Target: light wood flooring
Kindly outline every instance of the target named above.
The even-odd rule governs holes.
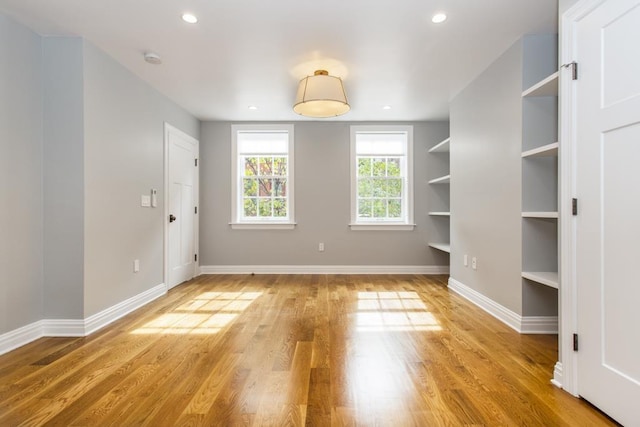
[[[445,276],[399,275],[220,275],[198,277],[130,315],[85,338],[44,338],[0,357],[0,426],[36,425],[69,426],[247,426],[251,425],[294,426],[602,426],[614,424],[592,407],[549,384],[557,357],[556,335],[520,335],[447,289]]]

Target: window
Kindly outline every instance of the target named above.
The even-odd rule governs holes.
[[[232,125],[232,177],[233,181],[232,202],[232,228],[293,228],[295,224],[294,219],[294,187],[293,183],[294,169],[294,138],[293,125]]]
[[[387,229],[412,230],[414,226],[413,221],[413,173],[412,166],[413,128],[409,126],[351,126],[351,229],[356,230],[380,230]]]

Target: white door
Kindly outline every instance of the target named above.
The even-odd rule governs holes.
[[[576,48],[579,77],[576,83],[576,192],[579,210],[576,220],[576,260],[577,314],[579,338],[578,365],[578,387],[580,395],[626,426],[640,426],[640,292],[640,275],[637,269],[640,261],[640,0],[605,0],[576,23]]]
[[[197,237],[197,215],[196,211],[198,196],[198,176],[196,160],[198,155],[198,141],[175,128],[165,124],[165,134],[168,157],[168,206],[166,218],[168,225],[167,261],[168,267],[168,289],[194,277],[196,271]]]

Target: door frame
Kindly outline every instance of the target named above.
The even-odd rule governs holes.
[[[573,83],[571,69],[562,67],[559,74],[559,119],[560,193],[559,199],[560,219],[560,300],[559,311],[560,315],[559,334],[559,361],[555,366],[553,383],[575,396],[579,396],[578,355],[573,349],[573,334],[578,332],[578,318],[576,274],[576,220],[572,213],[572,198],[576,197],[576,153],[577,143],[576,139],[578,124],[576,120],[576,99],[577,91]],[[577,48],[576,25],[586,16],[607,0],[580,0],[561,16],[560,41],[560,64],[568,64],[576,60]]]
[[[164,137],[164,166],[163,170],[164,180],[163,217],[163,281],[167,291],[171,289],[169,285],[169,224],[168,220],[169,212],[169,167],[170,163],[169,154],[169,137],[170,133],[175,133],[179,134],[190,142],[195,145],[195,151],[198,162],[194,179],[194,192],[195,204],[198,208],[198,214],[195,215],[194,222],[194,239],[195,253],[199,255],[199,219],[200,215],[199,192],[199,169],[200,165],[199,156],[199,141],[171,124],[164,121],[164,127],[163,131]],[[200,274],[200,270],[199,265],[200,261],[199,256],[194,265],[193,278]]]

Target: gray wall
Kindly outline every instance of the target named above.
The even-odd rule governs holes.
[[[82,39],[73,37],[52,37],[43,39],[44,117],[44,278],[44,319],[83,319],[83,290],[84,194],[84,143]]]
[[[43,255],[42,180],[42,102],[41,39],[36,34],[0,14],[0,334],[41,319],[42,309]]]
[[[163,279],[163,217],[164,195],[163,167],[164,145],[164,121],[169,123],[199,140],[199,121],[149,86],[97,48],[84,41],[84,67],[85,189],[85,214],[84,317],[89,316],[162,283]],[[140,208],[140,195],[149,193],[151,188],[158,189],[158,208]],[[133,259],[140,259],[140,273],[133,273]]]
[[[200,178],[200,265],[447,265],[448,261],[445,255],[426,247],[430,224],[427,218],[428,205],[426,180],[431,173],[427,169],[427,148],[448,136],[448,122],[409,123],[414,126],[415,219],[417,226],[414,231],[351,231],[348,226],[350,219],[350,173],[349,169],[350,125],[354,122],[295,122],[295,208],[297,227],[293,230],[231,230],[228,224],[231,220],[231,122],[206,122],[202,124],[200,150],[201,163]],[[325,252],[318,252],[318,242],[325,242]]]
[[[451,128],[451,277],[517,313],[522,315],[521,264],[521,191],[522,69],[523,55],[522,42],[518,41],[481,74],[452,101],[450,110]],[[478,261],[478,268],[474,271],[471,267],[471,259],[474,255]],[[463,254],[469,255],[469,267],[463,267]]]

